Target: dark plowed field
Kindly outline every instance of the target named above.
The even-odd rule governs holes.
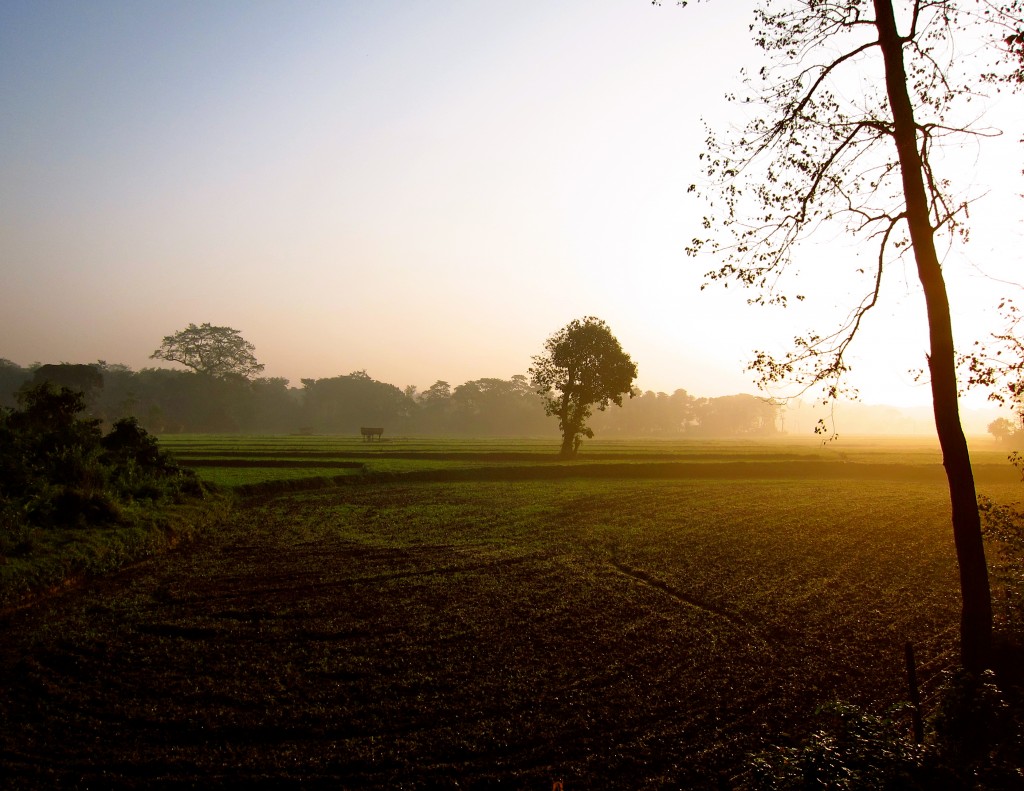
[[[661,481],[644,484],[585,481],[549,485],[493,482],[445,486],[419,483],[349,487],[249,502],[232,525],[199,544],[2,617],[0,783],[7,788],[321,787],[326,788],[549,788],[560,779],[566,789],[735,786],[747,752],[798,729],[815,704],[834,698],[894,702],[902,695],[901,640],[911,635],[925,654],[941,657],[956,619],[948,561],[931,557],[910,569],[903,557],[927,539],[927,529],[902,538],[873,523],[866,534],[825,514],[808,528],[810,549],[777,558],[774,534],[752,519],[745,538],[700,529],[690,518],[719,490]],[[932,603],[920,602],[893,616],[894,602],[913,598],[927,580]],[[749,495],[769,508],[778,483],[764,483]],[[884,534],[886,556],[856,554]],[[779,523],[779,547],[792,544],[791,526]],[[849,488],[843,507],[857,513],[857,487]],[[918,511],[942,497],[921,489]],[[906,485],[893,486],[884,496],[905,498]],[[875,508],[874,523],[886,519],[884,502]]]

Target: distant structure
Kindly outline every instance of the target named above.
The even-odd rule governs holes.
[[[372,441],[375,437],[378,441],[382,438],[383,428],[377,427],[361,427],[360,431],[364,441]]]

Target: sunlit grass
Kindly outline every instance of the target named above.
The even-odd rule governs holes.
[[[195,435],[173,434],[160,436],[161,446],[182,456],[236,454],[241,453],[255,456],[368,457],[416,453],[463,455],[484,454],[518,454],[556,456],[558,441],[547,438],[385,437],[382,441],[366,442],[357,437],[325,435]],[[661,457],[683,459],[690,457],[748,458],[753,457],[787,457],[864,462],[931,464],[941,463],[941,453],[936,440],[917,438],[840,439],[825,442],[814,436],[798,437],[788,436],[766,439],[687,439],[683,440],[637,439],[620,440],[596,439],[585,442],[579,454],[580,461],[607,457]],[[972,457],[978,463],[1005,463],[1007,451],[988,443],[978,443],[979,447],[972,451]]]
[[[347,471],[332,467],[319,468],[315,467],[286,468],[274,467],[227,467],[204,466],[194,468],[202,480],[223,487],[231,487],[276,481],[288,481],[312,478],[332,478],[347,474],[358,474],[358,471]]]
[[[546,438],[488,439],[395,437],[368,443],[356,437],[306,436],[171,435],[161,438],[161,445],[184,462],[194,466],[202,479],[230,487],[276,481],[293,481],[309,478],[329,478],[353,473],[331,465],[359,464],[363,473],[390,475],[497,468],[617,465],[615,475],[670,475],[707,477],[715,475],[714,470],[698,469],[692,465],[731,465],[722,477],[748,477],[766,474],[763,465],[772,465],[771,477],[808,477],[820,473],[826,477],[913,477],[940,480],[943,475],[940,452],[934,441],[885,439],[823,442],[819,439],[782,437],[769,440],[599,440],[586,443],[578,457],[568,462],[556,456],[557,444]],[[980,485],[1014,482],[1018,477],[1002,451],[987,447],[974,453],[975,471]],[[674,473],[664,465],[681,465]]]

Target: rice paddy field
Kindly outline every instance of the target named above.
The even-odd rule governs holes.
[[[556,457],[557,444],[550,439],[498,439],[390,438],[366,443],[357,437],[307,436],[169,435],[161,438],[161,444],[183,463],[194,467],[206,481],[232,486],[293,478],[492,467],[537,466],[549,469],[559,466],[589,467],[598,464],[627,464],[646,468],[646,472],[654,475],[659,465],[715,465],[758,462],[777,466],[775,471],[786,476],[800,472],[800,466],[819,476],[838,465],[849,465],[847,474],[882,475],[881,467],[903,467],[893,475],[942,477],[940,452],[936,441],[883,438],[822,442],[817,439],[667,441],[649,440],[587,441],[576,461],[566,462]],[[1020,474],[1006,462],[1006,451],[983,439],[972,455],[978,480],[1012,484],[1020,480]]]
[[[3,616],[0,785],[11,788],[78,787],[545,788],[747,788],[749,756],[771,744],[788,744],[808,732],[816,706],[842,699],[882,713],[905,702],[904,644],[915,645],[926,704],[955,660],[959,603],[946,491],[937,446],[892,442],[592,442],[574,462],[558,461],[552,441],[492,441],[225,436],[164,438],[161,443],[203,476],[240,493],[232,516],[190,545]],[[1019,475],[995,448],[975,454],[978,490],[1001,503],[1023,499]]]

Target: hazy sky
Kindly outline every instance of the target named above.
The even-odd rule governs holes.
[[[820,299],[800,311],[770,312],[747,307],[742,292],[698,289],[713,260],[688,260],[683,247],[699,228],[703,206],[685,191],[696,178],[706,119],[719,128],[731,120],[722,94],[740,87],[739,69],[757,58],[747,29],[752,1],[728,0],[682,8],[643,0],[295,2],[60,2],[5,0],[0,9],[0,355],[18,363],[114,361],[144,368],[163,337],[192,322],[230,325],[252,342],[269,376],[324,378],[361,369],[398,387],[523,374],[546,337],[574,318],[593,314],[606,320],[640,368],[639,387],[712,396],[754,390],[744,366],[753,347],[776,349],[823,317],[834,321],[843,294],[830,293],[826,273]],[[1020,96],[1003,99],[1004,137],[965,152],[964,187],[975,196],[973,243],[946,261],[960,339],[984,335],[999,294],[1020,291],[990,279],[1022,280]],[[923,310],[910,269],[894,268],[883,305],[858,348],[853,379],[869,402],[926,403],[929,392],[905,373],[924,364]],[[830,236],[803,254],[824,264],[850,254],[843,239]]]

